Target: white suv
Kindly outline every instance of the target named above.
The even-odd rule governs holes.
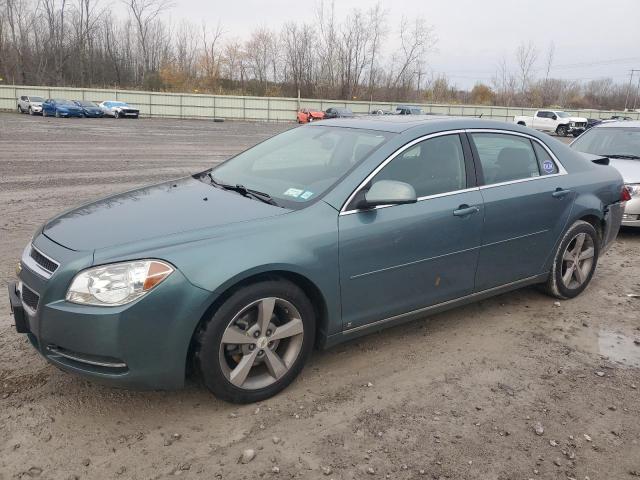
[[[20,113],[28,113],[31,115],[38,114],[42,114],[42,104],[45,100],[41,97],[37,96],[22,96],[18,98],[17,104],[17,108]]]

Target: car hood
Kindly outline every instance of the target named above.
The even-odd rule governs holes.
[[[245,197],[237,193],[223,190],[188,176],[179,180],[146,187],[108,197],[61,214],[44,225],[43,232],[48,238],[65,247],[74,250],[94,250],[181,233],[280,215],[290,211]]]
[[[617,169],[621,174],[626,184],[627,183],[640,183],[640,160],[622,159],[610,158],[610,165]]]
[[[576,122],[588,123],[588,119],[587,118],[579,117],[569,117],[569,121]]]

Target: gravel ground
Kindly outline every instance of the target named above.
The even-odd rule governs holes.
[[[17,478],[156,479],[177,475],[197,479],[383,478],[404,479],[629,479],[640,476],[640,349],[640,333],[640,299],[628,297],[629,293],[640,294],[640,232],[624,231],[600,264],[590,288],[578,299],[557,303],[531,287],[369,336],[314,355],[299,379],[287,391],[261,404],[240,407],[220,402],[197,384],[176,392],[134,392],[103,387],[62,372],[44,362],[13,328],[5,293],[0,294],[0,480]],[[140,185],[193,173],[288,127],[284,125],[175,120],[47,119],[0,113],[0,281],[5,289],[23,248],[38,225],[56,213],[81,202]],[[238,460],[250,448],[256,456],[245,465]]]

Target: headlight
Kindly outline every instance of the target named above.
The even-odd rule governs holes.
[[[73,303],[101,306],[117,306],[127,304],[141,297],[158,285],[174,271],[173,267],[161,261],[155,260],[140,260],[130,262],[118,263],[91,268],[83,271],[75,276],[66,295],[66,300]]]
[[[640,184],[627,184],[625,185],[629,192],[632,198],[633,197],[640,197]]]

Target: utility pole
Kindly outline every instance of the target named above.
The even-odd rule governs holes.
[[[640,69],[631,69],[630,72],[630,78],[627,91],[627,96],[626,96],[624,109],[626,112],[628,104],[630,96],[633,78],[635,73],[638,72],[640,73]],[[634,110],[635,108],[635,99],[634,101]],[[636,96],[637,98],[637,94],[636,92]]]
[[[636,108],[636,104],[638,97],[639,92],[640,94],[640,77],[639,75],[638,84],[634,98],[634,100],[632,109],[634,112]]]

